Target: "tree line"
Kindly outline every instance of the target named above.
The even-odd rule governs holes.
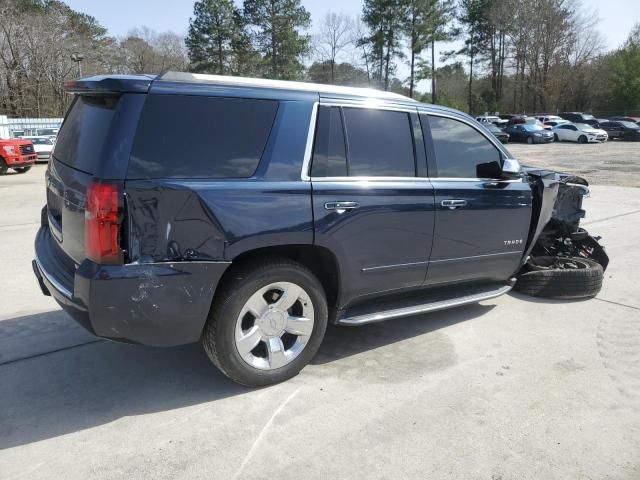
[[[309,81],[392,90],[423,101],[449,105],[472,113],[495,112],[553,112],[563,110],[582,110],[607,113],[640,113],[640,25],[636,26],[623,46],[609,53],[597,28],[597,17],[576,0],[363,0],[361,15],[355,18],[329,11],[312,26],[310,14],[298,0],[196,0],[185,38],[171,32],[159,33],[143,26],[120,38],[113,37],[94,17],[75,11],[59,0],[4,0],[0,6],[0,113],[12,116],[57,116],[63,113],[70,100],[61,87],[65,79],[99,73],[156,73],[171,69],[207,73]]]

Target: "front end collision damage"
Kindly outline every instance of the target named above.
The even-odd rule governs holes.
[[[588,181],[580,177],[551,171],[525,168],[524,170],[528,178],[534,194],[534,213],[527,247],[522,262],[523,267],[530,257],[579,257],[591,259],[600,264],[605,271],[610,260],[604,249],[599,243],[600,237],[591,236],[588,232],[580,227],[580,221],[585,215],[582,205],[583,198],[589,195]]]

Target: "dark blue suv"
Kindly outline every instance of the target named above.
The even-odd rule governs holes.
[[[328,324],[357,325],[436,310],[495,297],[508,291],[555,213],[554,204],[562,187],[574,192],[568,214],[559,220],[570,235],[576,232],[586,182],[550,172],[523,171],[507,150],[472,117],[444,107],[428,106],[388,92],[300,83],[175,73],[158,76],[99,76],[66,83],[65,88],[76,96],[62,127],[46,174],[47,200],[35,245],[34,270],[44,293],[52,295],[67,312],[98,337],[155,346],[170,346],[201,341],[213,362],[230,378],[245,385],[266,385],[295,376],[318,350]],[[547,234],[546,252],[555,245],[557,235]]]

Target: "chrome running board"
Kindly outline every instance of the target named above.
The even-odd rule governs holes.
[[[339,319],[335,322],[340,325],[351,326],[356,326],[376,322],[441,310],[477,302],[494,298],[502,295],[511,290],[512,285],[501,285],[500,287],[463,296],[403,307],[352,316],[347,316]]]

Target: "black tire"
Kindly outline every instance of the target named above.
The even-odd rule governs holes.
[[[8,169],[8,167],[6,163],[2,157],[0,157],[0,175],[4,175],[7,173]]]
[[[30,166],[28,167],[22,167],[14,168],[15,171],[20,174],[28,172],[32,167]]]
[[[295,376],[315,355],[324,337],[328,319],[328,312],[326,296],[322,285],[311,271],[301,264],[287,259],[275,257],[250,262],[234,269],[229,274],[220,291],[216,293],[210,315],[204,330],[202,340],[203,347],[211,360],[222,373],[235,382],[246,386],[255,387],[279,383]],[[309,296],[314,309],[314,322],[312,332],[307,343],[298,356],[282,367],[271,370],[262,370],[247,363],[238,352],[235,341],[235,330],[238,317],[249,298],[260,289],[274,282],[290,282],[302,287]]]
[[[555,132],[554,134],[554,142],[559,142],[560,140],[557,134]]]
[[[532,136],[527,136],[527,139],[526,140],[527,144],[533,144],[534,142],[534,140]]]
[[[578,139],[578,143],[583,144],[587,143],[587,137],[583,135],[580,135]]]
[[[519,274],[514,289],[523,294],[539,297],[562,299],[577,299],[594,297],[601,290],[603,278],[603,269],[601,265],[593,260],[581,258],[539,257],[534,257],[526,264],[524,273]],[[579,268],[569,268],[572,264]],[[561,266],[565,268],[557,268]]]

